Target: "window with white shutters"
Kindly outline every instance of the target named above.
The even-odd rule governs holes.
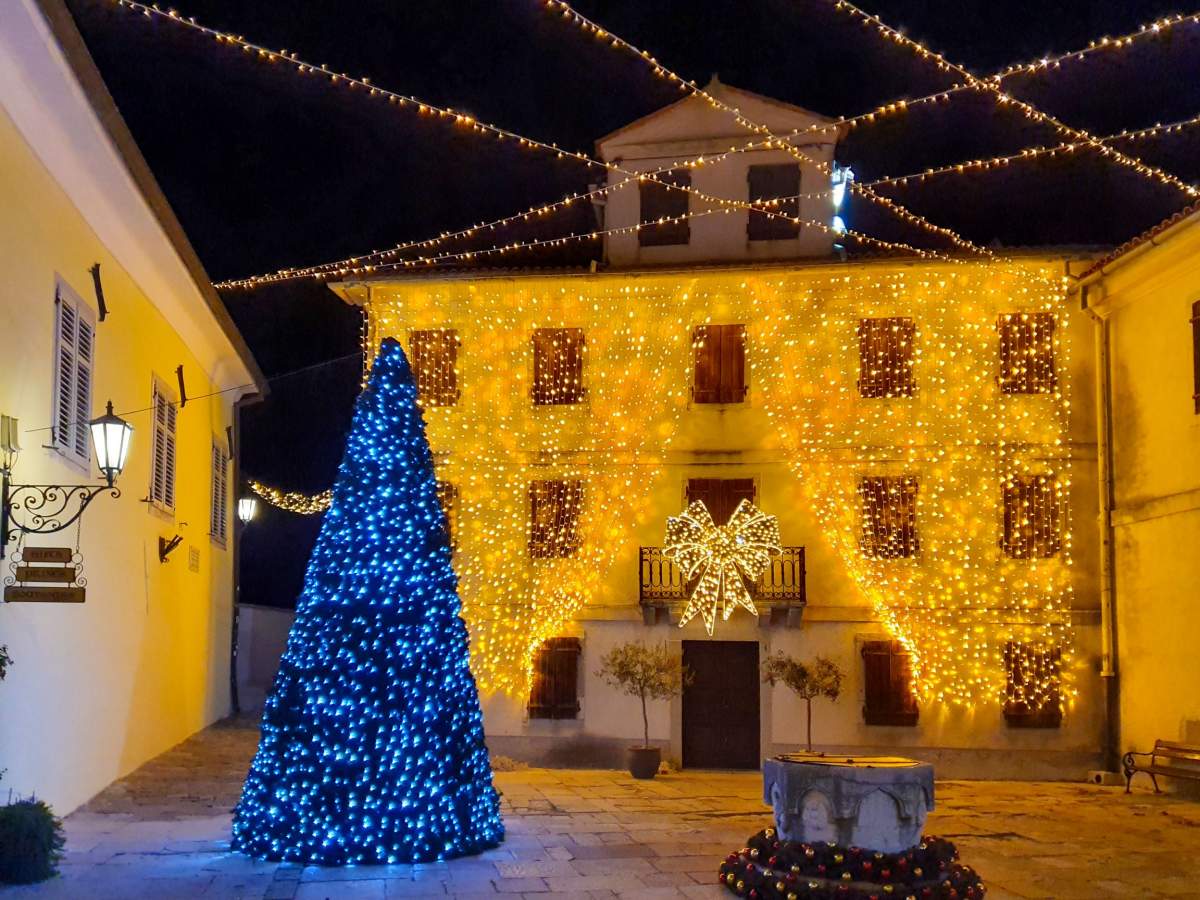
[[[174,512],[175,500],[176,438],[177,401],[164,382],[155,377],[153,384],[153,434],[149,496],[149,502],[167,512]]]
[[[218,438],[214,437],[212,445],[212,457],[210,533],[213,540],[222,545],[226,544],[228,529],[228,481],[229,459],[228,455]]]
[[[63,455],[86,468],[90,463],[89,422],[91,416],[95,334],[95,320],[91,310],[68,286],[61,282],[56,287],[55,362],[52,420],[53,446]]]

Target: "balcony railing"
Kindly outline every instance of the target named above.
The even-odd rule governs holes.
[[[805,548],[801,546],[782,547],[782,553],[771,558],[770,565],[759,580],[747,585],[752,598],[759,608],[760,616],[766,616],[771,623],[784,619],[789,626],[799,625],[799,614],[806,602],[805,575]],[[659,621],[660,616],[652,613],[657,610],[668,611],[673,603],[681,603],[688,597],[694,585],[686,582],[680,569],[662,553],[662,548],[642,546],[640,550],[640,581],[639,600],[648,623]]]

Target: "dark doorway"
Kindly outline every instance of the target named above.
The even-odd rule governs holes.
[[[684,768],[760,769],[760,705],[759,646],[757,642],[703,641],[683,641],[683,661],[693,673],[694,681],[682,694],[682,724],[683,764]]]

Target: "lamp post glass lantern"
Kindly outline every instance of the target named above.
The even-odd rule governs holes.
[[[114,414],[112,404],[109,400],[106,413],[88,423],[96,459],[107,485],[12,484],[10,479],[20,448],[17,440],[18,428],[17,419],[7,416],[0,417],[0,559],[5,555],[8,543],[17,539],[19,534],[48,534],[62,531],[79,520],[90,503],[100,493],[106,491],[114,498],[121,496],[114,484],[126,463],[133,429],[129,424]]]
[[[239,520],[244,524],[248,524],[255,518],[257,510],[257,500],[250,497],[244,497],[238,500],[237,509],[237,515]]]
[[[98,466],[110,486],[123,469],[128,455],[133,428],[126,422],[114,414],[112,402],[108,401],[106,414],[93,420],[89,424]]]

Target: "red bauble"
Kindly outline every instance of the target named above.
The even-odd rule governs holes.
[[[880,871],[880,875],[882,879],[887,880],[891,879],[892,873],[889,868],[885,868]]]

